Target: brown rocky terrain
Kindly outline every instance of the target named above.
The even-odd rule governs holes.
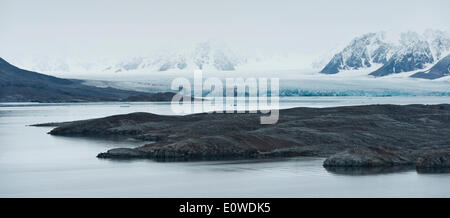
[[[297,108],[281,110],[279,122],[273,125],[261,125],[259,121],[262,114],[197,114],[182,116],[164,116],[147,113],[137,113],[118,115],[103,118],[51,124],[58,127],[49,132],[53,135],[70,136],[93,136],[98,137],[119,136],[154,142],[132,149],[114,149],[98,155],[99,158],[149,158],[164,161],[181,160],[251,158],[258,158],[288,156],[312,156],[329,158],[324,162],[324,167],[369,167],[415,165],[419,168],[428,167],[449,167],[448,155],[440,155],[450,151],[450,105],[369,105],[328,108]]]

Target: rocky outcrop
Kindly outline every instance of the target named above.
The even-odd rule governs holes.
[[[446,151],[438,150],[436,151],[431,151],[423,153],[417,160],[416,165],[417,168],[450,168],[450,151]]]
[[[139,153],[128,156],[147,158],[166,161],[179,160],[254,158],[300,156],[329,157],[324,165],[329,166],[365,167],[407,165],[414,165],[420,155],[426,152],[437,150],[450,150],[450,105],[408,105],[404,106],[388,105],[370,105],[330,108],[297,108],[281,110],[278,123],[273,125],[260,125],[261,114],[195,114],[183,116],[164,116],[147,113],[135,113],[111,116],[103,118],[53,124],[59,126],[50,131],[51,135],[104,137],[117,136],[152,142],[133,149]],[[104,158],[128,157],[122,152],[116,153],[108,151],[98,156]]]
[[[324,161],[323,166],[328,167],[380,167],[391,166],[404,165],[413,163],[411,156],[402,155],[403,152],[397,149],[390,148],[384,147],[374,147],[370,146],[366,147],[358,146],[330,156]]]
[[[346,168],[364,169],[368,167],[381,169],[384,167],[403,166],[407,165],[410,166],[416,165],[415,166],[419,172],[424,173],[450,172],[450,150],[434,150],[429,148],[424,151],[420,149],[414,150],[408,148],[398,149],[400,148],[378,147],[364,147],[358,146],[330,156],[324,161],[323,166],[330,169],[331,171],[340,173],[344,172],[348,174],[354,171]]]
[[[414,165],[396,165],[392,166],[387,166],[365,167],[337,167],[327,166],[325,167],[326,171],[334,174],[345,175],[373,175],[386,174],[411,171],[415,169]]]
[[[149,122],[155,122],[152,127],[154,128],[163,127],[164,125],[163,121],[167,121],[169,122],[176,119],[176,117],[162,116],[149,113],[130,113],[132,114],[116,115],[98,119],[93,119],[71,122],[66,122],[62,125],[55,123],[52,124],[58,126],[49,132],[49,134],[54,135],[81,136],[96,136],[100,137],[113,136],[122,136],[135,138],[150,137],[146,133],[151,125]]]
[[[114,148],[116,149],[111,149],[104,153],[101,153],[96,156],[99,158],[122,158],[126,159],[133,158],[145,158],[146,156],[146,154],[145,153],[135,149],[127,148]]]
[[[46,123],[34,124],[28,126],[43,127],[56,127],[71,123],[70,121],[68,122],[54,122]]]

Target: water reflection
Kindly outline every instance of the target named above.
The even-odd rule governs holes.
[[[417,168],[417,172],[421,174],[446,174],[450,173],[450,168]]]
[[[331,173],[341,175],[357,176],[364,175],[370,175],[385,174],[398,173],[411,171],[415,170],[415,166],[393,166],[391,167],[325,167],[326,171]]]

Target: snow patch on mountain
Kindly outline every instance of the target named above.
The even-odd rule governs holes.
[[[354,70],[371,67],[375,63],[386,63],[389,58],[390,58],[392,45],[386,42],[383,31],[378,33],[369,33],[362,36],[356,38],[351,41],[349,45],[345,47],[342,51],[334,55],[330,62],[321,70],[321,73],[328,74],[335,74],[343,70]]]
[[[377,77],[406,72],[409,72],[431,68],[435,64],[441,59],[450,53],[450,37],[446,32],[438,30],[433,30],[429,29],[422,34],[410,31],[400,34],[399,39],[395,42],[386,38],[384,33],[370,33],[356,38],[346,47],[341,51],[333,56],[329,63],[322,69],[321,73],[330,74],[335,74],[347,70],[353,70],[366,68],[370,68],[374,63],[383,64],[381,67],[371,72],[370,75]]]
[[[400,46],[397,47],[395,52],[385,65],[370,74],[370,75],[375,76],[384,76],[403,72],[407,72],[419,69],[423,69],[430,65],[428,64],[433,64],[435,59],[431,50],[430,43],[424,39],[418,34],[414,32],[409,32],[401,34]]]

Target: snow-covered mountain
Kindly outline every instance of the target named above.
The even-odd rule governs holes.
[[[302,53],[298,51],[287,51],[261,50],[245,48],[219,41],[210,40],[181,46],[170,45],[161,45],[161,49],[142,50],[140,54],[132,53],[133,57],[120,53],[110,57],[85,56],[81,55],[46,57],[39,56],[29,59],[21,57],[15,59],[11,58],[12,63],[25,69],[55,76],[100,80],[125,80],[132,79],[136,80],[161,77],[172,77],[176,75],[190,75],[195,70],[200,69],[208,73],[226,76],[233,72],[250,74],[265,72],[265,76],[285,70],[302,70],[307,69],[311,72],[317,72],[310,67],[324,68],[319,72],[323,74],[335,74],[339,77],[343,74],[363,74],[369,78],[391,75],[398,77],[406,77],[418,72],[426,72],[441,59],[450,53],[450,37],[446,32],[435,30],[429,30],[422,34],[407,31],[394,40],[387,32],[378,32],[365,34],[354,39],[340,50],[334,49],[324,53],[318,62],[319,54]],[[407,74],[398,74],[403,72],[411,72]],[[442,76],[448,75],[443,71]]]
[[[409,32],[405,33],[402,33],[400,42],[391,58],[380,68],[369,74],[376,77],[380,76],[384,76],[396,73],[407,72],[426,68],[427,65],[433,63],[435,59],[432,54],[431,49],[430,43],[418,34],[414,32]]]
[[[114,57],[86,57],[80,56],[70,57],[45,57],[39,56],[32,58],[21,58],[11,61],[16,65],[28,70],[31,70],[57,76],[91,79],[109,79],[116,77],[121,79],[131,76],[162,75],[170,74],[179,72],[180,74],[191,73],[195,70],[200,69],[206,72],[220,72],[224,74],[231,71],[271,71],[309,68],[314,57],[304,53],[283,51],[281,52],[271,52],[255,49],[244,48],[221,41],[210,40],[181,46],[169,45],[165,48],[162,44],[160,48],[141,52],[142,54],[129,56],[121,55]]]
[[[427,30],[424,34],[424,38],[430,43],[430,47],[435,61],[438,61],[449,53],[450,53],[450,36],[447,32],[436,30]]]
[[[347,46],[340,52],[334,55],[330,62],[321,70],[321,73],[330,74],[335,74],[342,70],[354,70],[371,67],[374,63],[385,64],[390,57],[393,46],[386,42],[384,38],[384,33],[369,33],[357,38],[353,39],[348,46]]]
[[[104,71],[118,72],[145,69],[151,71],[157,71],[180,70],[191,69],[189,70],[199,69],[203,70],[208,69],[223,71],[231,71],[236,69],[240,65],[246,62],[245,57],[238,56],[237,54],[224,44],[212,42],[204,42],[193,45],[193,47],[178,49],[174,51],[162,51],[147,57],[134,57],[105,68]]]
[[[117,75],[144,74],[155,72],[173,71],[182,70],[191,72],[198,69],[216,71],[232,71],[247,63],[247,57],[232,49],[225,42],[211,41],[206,41],[192,44],[184,47],[166,48],[161,48],[148,51],[141,55],[128,56],[102,57],[65,56],[63,57],[59,56],[51,57],[41,56],[23,57],[13,61],[14,64],[26,69],[57,76],[79,76],[83,77],[96,76],[105,77]]]
[[[410,31],[401,34],[397,43],[388,42],[385,38],[382,33],[370,33],[354,39],[351,43],[340,52],[339,51],[320,73],[334,74],[344,70],[354,70],[368,68],[375,64],[382,64],[381,67],[370,73],[370,75],[377,77],[405,72],[409,72],[424,69],[429,69],[441,59],[450,53],[450,36],[445,32],[437,30],[428,30],[422,34]]]

